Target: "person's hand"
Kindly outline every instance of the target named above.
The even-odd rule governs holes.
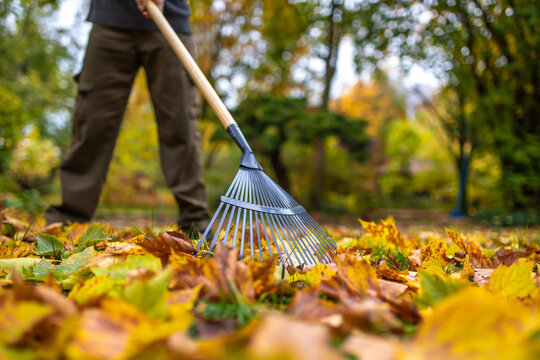
[[[150,18],[150,14],[148,12],[146,8],[146,6],[149,1],[153,1],[158,7],[162,12],[163,10],[164,4],[164,0],[135,0],[137,4],[138,8],[145,17]]]

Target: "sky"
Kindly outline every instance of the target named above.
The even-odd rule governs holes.
[[[68,1],[63,1],[55,19],[56,26],[71,29],[80,48],[76,55],[76,69],[72,69],[74,73],[78,72],[81,65],[88,34],[91,28],[91,24],[85,21],[88,9],[89,0],[72,0]],[[348,39],[344,39],[340,45],[338,53],[338,62],[336,74],[332,85],[331,94],[331,98],[337,98],[345,90],[353,85],[361,79],[365,80],[369,78],[369,73],[364,73],[359,75],[354,72],[353,55],[354,50],[352,41]],[[402,81],[402,85],[405,90],[416,87],[424,89],[425,93],[433,93],[440,85],[440,83],[431,72],[416,65],[412,67],[408,74],[402,74],[399,69],[397,58],[392,58],[387,60],[387,67],[390,79]],[[409,99],[412,107],[415,101],[413,98]]]

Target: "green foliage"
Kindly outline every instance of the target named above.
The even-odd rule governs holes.
[[[88,248],[81,252],[75,253],[64,259],[62,261],[53,271],[55,278],[61,280],[65,280],[76,272],[90,260],[95,254],[94,248]]]
[[[313,109],[308,109],[306,100],[300,98],[280,97],[267,93],[253,93],[242,102],[235,114],[238,122],[242,128],[246,137],[256,153],[267,157],[271,164],[280,183],[285,189],[289,188],[288,162],[284,161],[283,154],[286,144],[291,143],[307,146],[310,150],[315,142],[327,138],[337,138],[337,144],[349,154],[351,160],[364,161],[368,156],[367,147],[370,137],[364,132],[365,122],[353,120],[345,116],[328,111]]]
[[[166,271],[160,272],[150,279],[139,279],[127,285],[122,292],[122,298],[128,302],[136,306],[142,311],[156,318],[164,318],[168,312],[166,301],[167,290],[169,281],[172,273],[172,269],[167,269]]]
[[[91,268],[92,272],[97,276],[104,275],[109,275],[111,279],[125,279],[130,271],[138,269],[142,269],[149,270],[155,273],[159,272],[161,269],[161,261],[157,258],[149,254],[143,255],[129,255],[125,261],[120,263],[114,264],[106,268],[94,267]]]
[[[421,293],[415,298],[415,302],[419,308],[431,307],[439,301],[468,287],[467,281],[457,280],[450,278],[444,279],[436,275],[433,275],[423,271],[419,272],[420,277]]]
[[[10,168],[10,172],[19,185],[24,189],[31,189],[47,183],[51,181],[54,170],[59,166],[60,158],[60,154],[59,150],[50,139],[45,139],[41,137],[39,130],[36,126],[32,126],[27,133],[21,138],[12,155],[12,160]]]
[[[1,80],[0,91],[0,172],[4,173],[17,143],[22,129],[29,124],[35,124],[47,136],[52,136],[58,128],[54,123],[50,122],[49,115],[67,108],[65,100],[71,96],[71,84],[68,74],[62,70],[62,64],[66,64],[70,59],[67,48],[61,43],[62,31],[49,28],[45,23],[57,9],[58,1],[20,1],[2,1],[0,5],[0,75]],[[68,139],[55,139],[64,144]]]
[[[45,256],[52,256],[58,259],[65,251],[63,244],[58,240],[55,236],[47,234],[41,234],[37,236],[37,245],[35,250],[38,255]]]
[[[253,319],[257,314],[256,310],[244,303],[236,304],[237,303],[219,302],[215,303],[211,302],[206,302],[201,306],[202,310],[200,313],[203,317],[209,320],[218,321],[226,319],[232,319],[236,321],[238,325],[243,326]]]
[[[107,239],[109,237],[105,233],[105,226],[97,223],[93,223],[93,224],[89,226],[87,230],[79,237],[77,251],[82,251],[89,247]]]
[[[4,204],[9,207],[27,212],[31,214],[37,214],[44,210],[48,205],[42,198],[38,189],[30,189],[26,190],[18,191],[13,194],[5,199],[4,200]]]
[[[477,148],[493,152],[499,159],[501,167],[500,189],[506,209],[538,208],[540,203],[540,129],[537,122],[540,111],[538,74],[540,70],[536,49],[540,48],[540,38],[536,35],[540,20],[536,4],[529,1],[516,1],[509,4],[502,2],[457,1],[453,2],[413,1],[377,2],[361,9],[359,14],[365,21],[359,24],[366,36],[356,39],[358,47],[362,48],[369,42],[376,44],[375,56],[358,60],[360,66],[363,60],[372,64],[378,64],[383,54],[392,52],[400,57],[404,66],[409,67],[415,62],[420,62],[445,80],[450,108],[450,118],[442,117],[443,130],[454,140],[452,144],[458,165]],[[423,20],[421,14],[430,14]]]
[[[16,258],[4,259],[0,259],[0,271],[5,271],[9,270],[14,269],[20,273],[22,273],[25,268],[28,268],[41,261],[41,258],[23,257],[25,258]]]

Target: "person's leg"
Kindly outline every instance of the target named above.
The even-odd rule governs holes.
[[[130,91],[135,75],[139,66],[133,32],[98,25],[94,25],[91,31],[81,72],[78,78],[78,91],[73,118],[72,140],[61,163],[60,174],[62,189],[62,205],[49,207],[46,212],[47,223],[76,221],[81,222],[89,221],[93,215],[100,196]]]
[[[157,120],[160,149],[161,164],[168,185],[171,189],[180,209],[180,215],[178,224],[184,231],[192,228],[203,229],[207,226],[209,219],[205,186],[203,181],[200,142],[200,133],[198,128],[199,106],[199,96],[197,90],[178,59],[162,35],[158,32],[147,32],[141,38],[140,46],[143,65],[147,75],[148,85]],[[181,35],[186,47],[192,51],[193,47],[191,36]]]

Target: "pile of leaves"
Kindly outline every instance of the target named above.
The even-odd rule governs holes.
[[[169,359],[422,359],[426,358],[493,359],[540,359],[540,282],[537,274],[540,251],[538,234],[496,236],[466,235],[446,228],[443,236],[402,235],[391,220],[375,223],[361,222],[362,236],[350,237],[338,230],[334,231],[338,245],[338,253],[331,264],[300,268],[283,268],[274,257],[262,262],[248,259],[239,260],[236,251],[221,245],[214,253],[194,256],[195,248],[187,236],[178,232],[112,228],[99,224],[45,225],[43,221],[31,224],[10,217],[5,210],[1,215],[0,274],[0,359]]]

